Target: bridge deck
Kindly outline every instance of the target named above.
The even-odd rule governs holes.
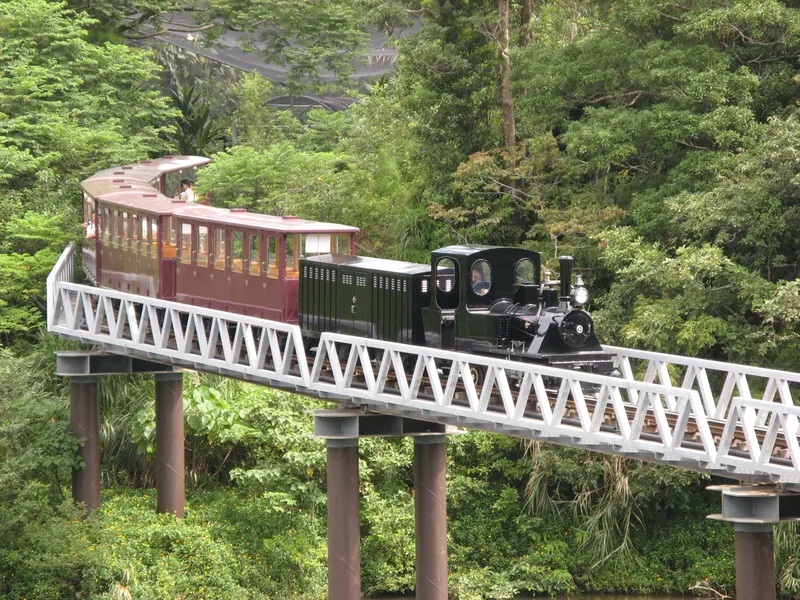
[[[47,329],[57,335],[117,353],[225,375],[387,413],[535,439],[713,473],[741,481],[783,483],[787,489],[800,490],[800,448],[797,435],[800,410],[792,400],[800,382],[800,374],[616,347],[605,348],[616,357],[621,377],[609,377],[325,332],[314,348],[306,348],[300,329],[295,326],[74,283],[74,248],[67,248],[48,278]],[[475,386],[469,372],[475,364],[486,368],[484,384]]]

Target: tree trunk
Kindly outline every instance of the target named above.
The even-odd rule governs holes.
[[[501,82],[502,107],[503,117],[504,144],[507,149],[513,149],[516,143],[515,120],[513,106],[513,98],[511,84],[511,70],[509,24],[510,0],[498,0],[501,29],[499,39],[502,75]]]
[[[521,19],[520,40],[520,46],[525,47],[529,46],[532,40],[531,20],[532,14],[532,0],[522,0],[520,15]]]

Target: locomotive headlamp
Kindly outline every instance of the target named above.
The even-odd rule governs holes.
[[[582,305],[586,305],[589,300],[589,291],[584,285],[581,277],[579,275],[576,282],[576,288],[574,289],[573,296],[575,304]]]

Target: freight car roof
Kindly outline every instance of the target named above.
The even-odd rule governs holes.
[[[408,262],[350,255],[335,255],[324,255],[309,257],[303,260],[346,266],[354,266],[360,269],[406,275],[423,274],[430,274],[430,266],[426,265]]]

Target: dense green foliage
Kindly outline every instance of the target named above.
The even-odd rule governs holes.
[[[163,148],[159,137],[168,129],[167,120],[172,114],[168,100],[158,91],[157,66],[141,51],[115,44],[96,45],[87,41],[91,20],[46,0],[13,0],[0,4],[0,219],[3,225],[0,229],[0,339],[7,343],[22,339],[42,322],[44,278],[67,239],[78,235],[79,181],[97,170],[136,159]]]
[[[416,20],[419,32],[400,41],[396,74],[364,89],[346,91],[360,101],[341,113],[310,112],[301,120],[264,104],[282,91],[255,75],[182,77],[171,64],[172,93],[162,93],[155,55],[122,43],[166,26],[175,2],[8,0],[0,4],[0,519],[0,596],[12,598],[321,598],[326,590],[325,446],[310,437],[312,400],[189,373],[185,385],[189,504],[185,521],[153,515],[153,388],[147,378],[109,378],[100,387],[104,503],[88,520],[67,499],[78,443],[69,433],[66,388],[52,377],[55,340],[37,335],[43,318],[45,277],[64,243],[79,236],[80,179],[102,168],[169,152],[216,152],[214,165],[199,173],[198,190],[215,204],[352,224],[363,228],[360,252],[424,262],[436,246],[454,242],[522,244],[542,251],[548,264],[559,254],[573,253],[597,300],[591,306],[604,342],[796,370],[800,354],[800,211],[798,207],[800,7],[775,0],[703,0],[682,4],[657,0],[578,0],[535,3],[531,23],[522,23],[521,3],[512,2],[510,61],[516,143],[503,139],[499,4],[485,0],[380,0],[208,2],[194,12],[209,40],[230,23],[265,41],[265,56],[288,66],[295,87],[326,72],[346,76],[371,24],[389,32]],[[702,489],[710,482],[697,474],[474,432],[449,440],[448,475],[449,550],[452,596],[464,599],[579,591],[684,592],[696,582],[730,593],[733,588],[732,529],[706,519],[716,498]],[[412,443],[408,440],[371,440],[361,443],[363,586],[370,593],[411,591],[414,584]],[[786,598],[800,593],[796,527],[778,531],[780,584]]]
[[[5,498],[0,516],[0,596],[12,598],[150,598],[324,598],[326,561],[325,442],[313,439],[310,408],[324,406],[304,398],[233,381],[187,374],[185,379],[186,461],[191,484],[185,520],[154,514],[155,494],[138,486],[151,484],[154,421],[151,382],[132,380],[101,380],[103,480],[116,485],[104,493],[102,507],[87,519],[66,500],[76,441],[68,433],[64,385],[52,383],[52,345],[25,359],[2,356],[0,381],[18,400],[4,402],[0,470]],[[583,493],[600,494],[610,482],[606,460],[580,452],[543,449],[528,460],[519,440],[481,433],[451,437],[448,456],[448,501],[452,589],[459,598],[509,598],[522,589],[539,594],[580,590],[681,591],[703,578],[718,587],[731,587],[732,532],[728,526],[703,520],[710,508],[696,492],[693,476],[648,466],[631,477],[631,493],[642,499],[636,515],[640,522],[665,532],[656,541],[639,528],[633,538],[639,554],[596,564],[586,545],[587,521],[580,511],[564,510],[534,518],[525,508],[525,485],[532,466],[543,476],[554,500],[567,506],[569,498]],[[361,442],[363,588],[366,592],[409,591],[414,585],[414,538],[411,440],[372,440]]]

